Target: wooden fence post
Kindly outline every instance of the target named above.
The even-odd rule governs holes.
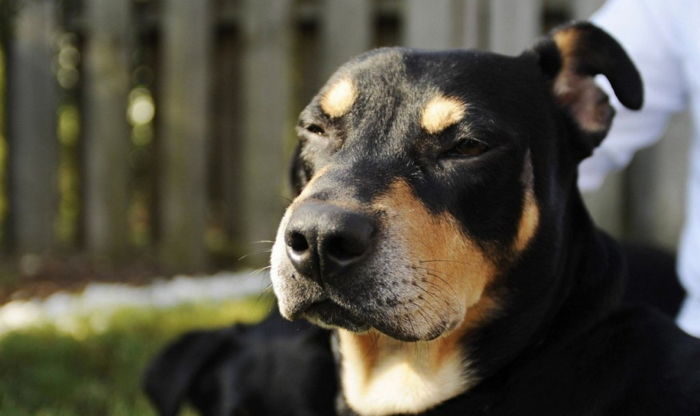
[[[130,132],[126,117],[129,89],[131,40],[130,9],[128,0],[87,0],[86,5],[86,37],[84,114],[85,166],[84,186],[85,234],[87,249],[93,256],[101,258],[119,257],[125,254],[128,241],[128,191]]]
[[[586,206],[597,226],[603,229],[612,235],[617,238],[622,237],[624,232],[623,210],[624,194],[624,171],[617,171],[609,173],[601,187],[597,190],[584,193],[583,197]]]
[[[322,3],[321,20],[321,32],[320,36],[321,46],[320,57],[321,55],[320,82],[324,82],[335,70],[339,66],[350,58],[368,49],[371,45],[373,27],[371,17],[371,3],[367,0],[326,0]]]
[[[437,0],[433,1],[415,0],[410,0],[405,3],[404,20],[403,43],[407,46],[426,49],[464,48],[474,48],[478,46],[478,13],[479,7],[478,0]]]
[[[216,88],[212,88],[212,98],[214,102],[214,112],[216,117],[214,137],[218,148],[211,149],[209,154],[218,160],[218,169],[214,173],[220,197],[219,213],[226,238],[236,245],[240,244],[239,238],[243,228],[244,220],[238,211],[242,185],[241,146],[241,138],[242,126],[241,111],[242,101],[240,88],[241,84],[241,57],[239,51],[241,47],[240,35],[232,30],[226,30],[219,38],[216,46],[214,75]]]
[[[403,44],[410,47],[426,49],[439,49],[451,47],[453,41],[452,12],[452,0],[435,0],[431,1],[417,0],[408,0],[404,5]]]
[[[15,250],[20,254],[42,254],[52,248],[55,237],[54,229],[57,211],[57,187],[58,143],[56,135],[57,98],[55,77],[52,71],[52,64],[55,52],[55,25],[56,13],[55,2],[51,0],[33,0],[22,2],[15,20],[15,31],[9,46],[8,63],[8,134],[10,148],[9,163],[10,229]]]
[[[273,240],[284,203],[282,183],[286,183],[288,160],[285,160],[285,141],[292,133],[292,117],[290,113],[291,87],[291,58],[290,54],[291,40],[291,0],[245,0],[243,10],[243,70],[242,74],[243,104],[242,118],[243,124],[242,150],[243,154],[242,205],[239,210],[245,222],[245,227],[242,239],[247,254],[262,251],[265,245],[256,243]],[[251,263],[262,264],[268,261],[267,255],[248,259]]]
[[[479,0],[460,0],[457,16],[461,17],[462,27],[461,36],[457,47],[466,48],[478,48],[480,45],[480,39],[479,35],[480,31],[480,13]]]
[[[532,45],[541,32],[542,28],[542,0],[490,0],[490,49],[495,52],[512,55],[518,54],[526,48]]]
[[[207,261],[204,239],[207,211],[206,152],[209,139],[210,112],[209,103],[210,62],[212,49],[211,4],[210,0],[165,0],[164,5],[162,88],[162,100],[160,106],[160,130],[159,135],[161,156],[160,171],[160,253],[163,263],[174,270],[183,271],[193,271],[203,268]]]
[[[605,0],[574,0],[572,13],[575,19],[587,19],[599,8],[605,3]]]
[[[690,113],[684,112],[672,118],[664,138],[652,147],[639,151],[625,173],[626,195],[624,208],[626,212],[625,235],[628,239],[664,247],[670,250],[676,250],[679,241],[679,237],[685,219],[686,195],[689,167],[690,141],[692,134]]]

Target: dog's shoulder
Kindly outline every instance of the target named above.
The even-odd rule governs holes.
[[[577,378],[582,381],[579,388],[600,390],[600,382],[608,384],[607,389],[611,399],[605,406],[610,414],[681,415],[700,414],[700,358],[700,340],[687,334],[677,327],[670,317],[650,307],[633,305],[624,307],[613,313],[588,333],[581,336],[570,359],[579,361]]]
[[[472,391],[437,409],[429,415],[462,415],[466,409],[492,415],[520,414],[561,415],[617,414],[622,415],[700,415],[700,368],[696,365],[700,360],[700,340],[686,334],[675,326],[671,319],[652,308],[644,306],[631,306],[617,310],[588,330],[556,343],[544,343],[542,348],[534,347],[527,351],[504,372],[483,383]]]
[[[593,332],[587,343],[608,342],[610,347],[607,355],[612,359],[618,360],[625,359],[630,365],[629,372],[633,374],[645,372],[651,378],[662,372],[669,374],[668,381],[682,379],[690,383],[694,382],[698,391],[698,398],[700,402],[700,367],[691,363],[700,363],[700,340],[689,335],[676,326],[671,317],[647,306],[637,305],[628,305],[611,314],[609,318],[601,322]]]

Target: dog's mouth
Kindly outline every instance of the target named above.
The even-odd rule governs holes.
[[[441,322],[430,331],[420,336],[408,331],[399,324],[386,317],[378,318],[373,314],[366,314],[346,308],[331,300],[327,299],[312,304],[298,315],[298,316],[324,328],[331,329],[341,328],[353,332],[361,333],[371,330],[375,330],[395,339],[408,342],[412,342],[420,340],[430,340],[453,328],[455,323]]]
[[[361,318],[330,300],[323,300],[312,304],[300,314],[311,322],[323,327],[332,328],[340,327],[355,332],[363,332],[370,329],[370,325]]]

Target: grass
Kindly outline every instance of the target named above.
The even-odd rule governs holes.
[[[150,416],[155,415],[140,390],[140,377],[147,362],[164,344],[186,330],[229,325],[234,322],[254,322],[263,318],[270,309],[272,302],[270,298],[260,296],[241,300],[210,304],[191,304],[165,310],[141,309],[124,309],[105,317],[94,316],[77,319],[68,329],[64,326],[48,325],[0,335],[0,416]]]

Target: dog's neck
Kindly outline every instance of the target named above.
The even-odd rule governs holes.
[[[398,414],[418,414],[464,392],[477,383],[477,376],[470,371],[470,358],[462,343],[463,338],[497,307],[489,298],[485,297],[469,310],[465,319],[455,330],[431,341],[405,342],[391,338],[374,330],[363,333],[355,333],[341,329],[337,331],[338,350],[340,363],[342,394],[346,404],[356,413],[363,416],[378,416]]]
[[[616,242],[605,233],[597,229],[585,208],[579,193],[574,192],[571,215],[564,233],[569,236],[567,243],[569,250],[556,269],[558,289],[552,298],[554,302],[549,311],[549,319],[544,323],[551,338],[570,338],[576,336],[575,332],[585,331],[607,316],[619,305],[623,290],[624,260]]]
[[[558,207],[554,211],[567,213],[559,219],[551,216],[544,220],[537,239],[515,268],[505,276],[509,293],[517,294],[508,298],[499,314],[469,340],[478,366],[475,370],[482,380],[490,379],[495,387],[517,371],[520,362],[526,362],[541,354],[547,354],[548,348],[575,341],[606,317],[618,306],[622,291],[623,271],[621,256],[613,241],[608,236],[596,229],[585,208],[577,189],[567,196],[563,207]]]

